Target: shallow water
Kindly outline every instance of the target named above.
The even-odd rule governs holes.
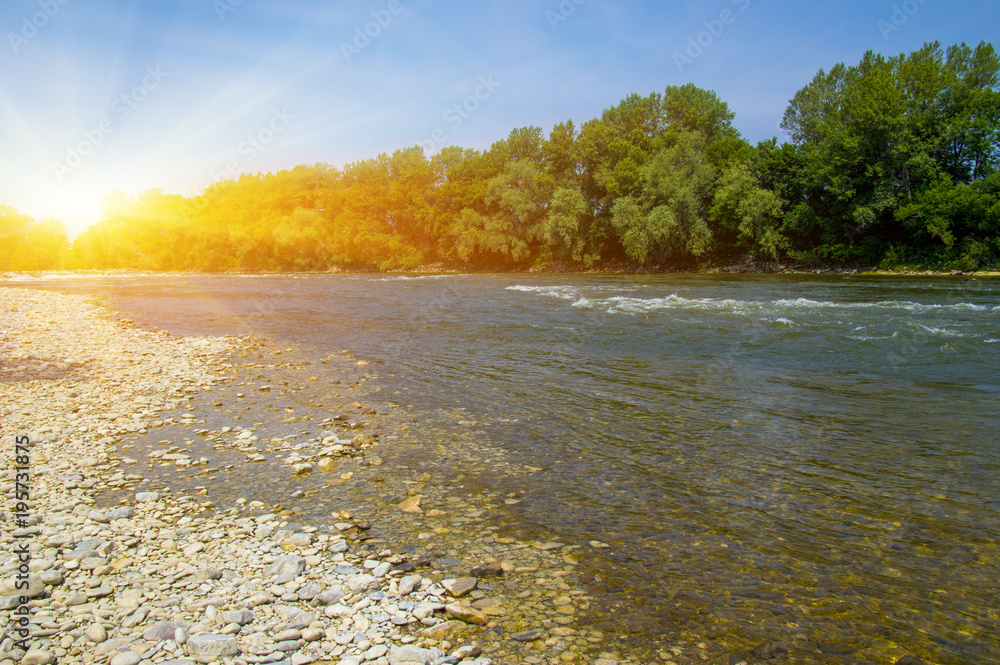
[[[734,652],[771,639],[789,650],[787,663],[876,661],[910,651],[938,664],[1000,661],[997,599],[1000,595],[1000,407],[1000,281],[947,279],[784,276],[457,276],[304,275],[298,276],[162,276],[83,278],[21,283],[75,292],[99,293],[141,325],[188,334],[253,334],[288,343],[319,359],[344,348],[374,363],[377,382],[402,403],[430,439],[450,441],[459,418],[478,444],[501,450],[511,465],[538,468],[538,472],[480,474],[480,481],[522,500],[504,513],[507,529],[569,543],[603,541],[612,547],[582,550],[589,591],[600,598],[596,610],[584,618],[640,644],[672,639],[715,640]]]

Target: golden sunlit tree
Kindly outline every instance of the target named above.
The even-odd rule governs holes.
[[[66,227],[56,220],[52,219],[40,222],[7,206],[0,205],[0,270],[24,271],[61,269],[66,266],[69,245]]]

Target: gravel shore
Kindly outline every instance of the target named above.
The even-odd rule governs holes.
[[[32,289],[0,288],[0,382],[4,493],[0,563],[0,663],[108,663],[118,665],[205,663],[323,663],[393,665],[436,663],[586,663],[617,665],[612,651],[595,654],[606,639],[601,632],[572,626],[589,597],[566,581],[577,562],[560,543],[522,543],[487,530],[470,547],[483,564],[445,571],[411,547],[409,552],[366,542],[371,524],[342,510],[331,513],[328,525],[291,525],[282,507],[243,499],[230,506],[215,506],[200,493],[138,487],[157,466],[161,474],[209,464],[178,441],[160,441],[170,447],[150,452],[145,468],[123,444],[165,428],[195,425],[197,400],[220,393],[248,339],[179,337],[140,329],[118,319],[92,299]],[[327,471],[360,455],[359,473],[380,464],[377,438],[333,417],[318,424],[324,429],[308,450],[271,438],[271,449],[259,444],[252,427],[199,432],[256,463],[272,451],[293,475]],[[431,505],[464,505],[424,490],[410,489],[393,509],[400,519],[424,521],[447,515]],[[118,506],[97,507],[100,494],[122,497]],[[450,530],[438,527],[418,537],[432,539]],[[485,511],[470,506],[456,524]],[[681,650],[658,657],[669,665]]]
[[[2,364],[0,370],[2,397],[5,502],[3,540],[0,663],[110,663],[114,665],[208,662],[241,663],[456,663],[488,665],[479,648],[460,639],[469,626],[486,623],[486,614],[457,600],[476,587],[477,579],[432,582],[397,554],[355,556],[345,539],[309,528],[293,533],[282,518],[257,502],[222,512],[196,498],[138,491],[130,505],[104,510],[95,508],[94,493],[105,488],[127,490],[143,479],[116,456],[116,444],[123,435],[144,432],[159,413],[180,407],[185,396],[212,389],[227,368],[225,358],[238,339],[177,338],[125,326],[82,297],[0,288]],[[27,511],[17,507],[17,491],[29,493]],[[18,460],[14,443],[24,444],[29,441]],[[23,563],[31,573],[17,577]],[[27,623],[27,639],[17,629]]]

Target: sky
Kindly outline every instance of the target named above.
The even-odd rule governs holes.
[[[555,124],[571,118],[578,126],[632,93],[646,95],[689,82],[715,92],[736,114],[734,125],[752,143],[783,134],[779,125],[789,99],[819,72],[841,62],[855,65],[868,50],[896,56],[936,40],[943,44],[1000,42],[1000,9],[994,0],[816,1],[714,0],[695,2],[616,0],[162,0],[2,0],[0,22],[0,203],[40,220],[53,217],[65,223],[72,237],[100,218],[100,200],[117,189],[133,195],[152,188],[187,196],[197,195],[215,180],[321,163],[337,166],[420,144],[429,155],[448,145],[485,149],[517,127],[538,126],[547,134]]]

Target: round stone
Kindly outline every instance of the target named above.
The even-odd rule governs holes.
[[[108,665],[137,665],[142,661],[142,657],[137,653],[130,651],[125,651],[114,656]]]
[[[36,649],[32,649],[25,653],[19,662],[23,665],[49,665],[55,662],[55,656],[48,651]]]
[[[301,631],[294,629],[286,629],[274,635],[272,639],[276,642],[280,642],[288,640],[297,640],[301,638]]]
[[[107,638],[107,632],[104,626],[99,623],[93,623],[86,629],[86,635],[89,640],[95,643],[103,643]]]

